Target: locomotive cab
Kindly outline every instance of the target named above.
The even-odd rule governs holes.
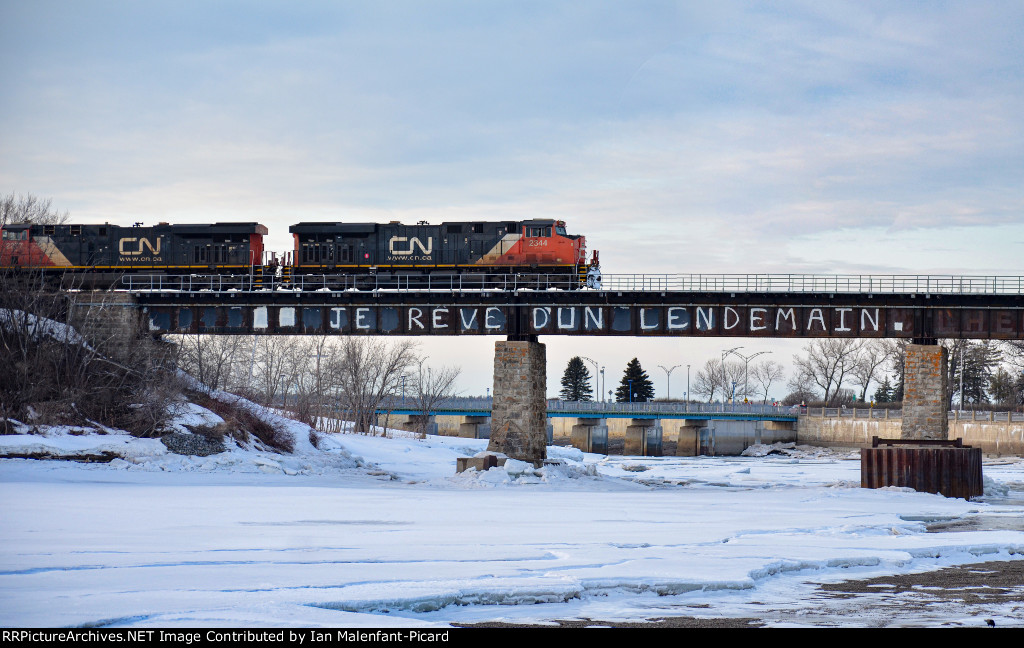
[[[530,268],[546,273],[570,272],[576,275],[585,285],[590,268],[586,262],[585,236],[568,234],[564,220],[539,220],[523,221],[520,255],[520,263],[528,264]]]
[[[385,285],[393,279],[406,286],[410,278],[416,277],[441,279],[475,275],[482,286],[487,280],[482,275],[491,275],[494,285],[507,285],[501,275],[524,274],[561,277],[550,283],[576,287],[585,286],[595,263],[586,264],[585,236],[568,234],[565,222],[551,219],[533,219],[521,221],[490,222],[484,221],[403,224],[397,221],[386,223],[312,222],[297,223],[288,229],[293,236],[293,274],[333,276],[325,285],[348,286],[343,275],[376,275],[375,285]]]

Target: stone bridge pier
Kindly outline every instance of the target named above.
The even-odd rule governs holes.
[[[144,308],[140,308],[135,295],[123,292],[83,291],[76,293],[67,293],[67,323],[74,327],[90,345],[105,357],[128,366],[173,369],[177,362],[177,347],[155,336],[148,324],[148,317]]]
[[[130,293],[93,291],[89,292],[70,293],[68,300],[68,323],[74,327],[90,345],[108,357],[116,359],[127,357],[130,353],[138,348],[139,339],[148,332],[144,324],[145,320],[134,296]]]
[[[524,340],[497,341],[495,345],[491,433],[488,451],[502,453],[511,458],[532,463],[538,467],[546,460],[547,422],[546,375],[546,347],[531,335]]]
[[[948,439],[948,350],[939,344],[908,344],[905,353],[904,380],[904,397],[902,409],[902,423],[901,438],[911,440],[940,440],[944,441]]]

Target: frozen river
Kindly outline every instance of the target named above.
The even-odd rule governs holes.
[[[755,617],[770,625],[823,624],[817,584],[931,570],[944,566],[1024,559],[1024,462],[1009,460],[985,465],[986,497],[972,502],[897,489],[860,490],[856,454],[803,448],[762,457],[676,458],[607,458],[558,447],[549,451],[564,463],[535,471],[524,466],[454,475],[455,457],[482,451],[485,441],[431,437],[427,439],[335,435],[284,456],[244,448],[206,458],[171,456],[158,442],[111,435],[54,435],[0,437],[3,449],[49,446],[69,454],[108,444],[124,458],[106,464],[4,459],[0,468],[0,626],[430,626],[491,621],[530,623],[559,619],[640,620],[669,617]],[[868,608],[834,622],[849,625],[980,625],[977,610],[953,608],[897,616]],[[1024,602],[994,603],[983,615],[1001,625],[1024,625]]]

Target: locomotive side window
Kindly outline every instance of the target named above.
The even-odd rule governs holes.
[[[525,236],[535,238],[549,238],[551,235],[551,226],[544,227],[538,226],[531,226],[526,228],[527,232]]]
[[[308,243],[303,243],[301,249],[301,259],[302,263],[315,263],[319,261],[319,248],[317,245]]]

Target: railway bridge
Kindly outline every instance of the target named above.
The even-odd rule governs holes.
[[[544,432],[546,419],[545,348],[538,337],[550,335],[815,338],[900,338],[908,340],[902,436],[909,439],[940,440],[947,438],[945,349],[937,344],[939,338],[1024,340],[1024,276],[852,275],[691,275],[605,275],[600,287],[581,289],[545,275],[454,275],[415,284],[401,277],[308,276],[288,279],[240,276],[126,276],[120,290],[113,293],[78,293],[73,297],[77,308],[104,307],[110,312],[129,311],[140,315],[133,321],[150,333],[330,335],[487,335],[504,337],[495,346],[491,447],[515,458],[537,462],[545,460]]]

